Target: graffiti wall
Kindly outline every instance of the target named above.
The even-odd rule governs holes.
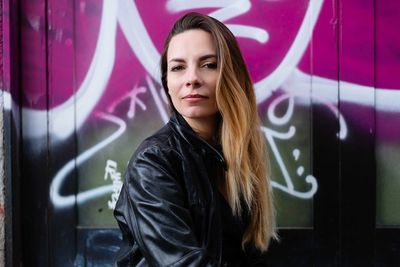
[[[80,250],[94,244],[97,250],[114,253],[118,248],[87,229],[98,229],[102,233],[115,233],[116,224],[112,212],[122,184],[127,161],[140,142],[168,121],[168,106],[160,84],[159,59],[165,37],[174,21],[187,11],[196,11],[210,15],[225,23],[236,36],[248,65],[255,87],[259,112],[263,121],[262,130],[269,145],[273,191],[275,195],[278,225],[283,228],[297,227],[313,228],[313,198],[318,193],[320,177],[314,175],[313,134],[315,105],[321,106],[318,110],[337,121],[337,142],[347,142],[354,131],[376,136],[376,165],[377,183],[376,192],[377,224],[382,225],[400,224],[400,212],[394,203],[400,202],[400,177],[397,166],[400,159],[400,37],[398,33],[400,1],[325,1],[319,0],[297,1],[259,1],[239,0],[201,1],[168,0],[164,1],[104,0],[22,0],[20,4],[20,88],[1,88],[10,102],[5,106],[10,110],[13,105],[20,107],[23,173],[21,194],[34,199],[35,203],[24,204],[22,217],[27,223],[35,216],[45,216],[36,221],[41,233],[47,233],[50,237],[37,233],[27,233],[32,243],[46,239],[39,262],[53,261],[59,267],[63,259],[51,259],[50,255],[63,255],[75,263],[101,261],[84,256]],[[119,234],[109,234],[115,245],[119,242]]]

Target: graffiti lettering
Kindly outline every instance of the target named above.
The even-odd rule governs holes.
[[[316,99],[325,105],[338,118],[340,125],[339,138],[345,139],[348,133],[346,122],[337,107],[338,98],[331,98],[338,89],[338,82],[340,82],[340,101],[371,106],[375,103],[369,98],[361,95],[375,89],[377,98],[384,100],[377,110],[400,112],[399,100],[400,96],[399,91],[377,88],[320,77],[302,72],[297,68],[308,46],[323,4],[323,0],[310,0],[298,31],[283,58],[274,69],[257,80],[254,85],[258,104],[264,103],[278,88],[286,93],[272,102],[267,114],[269,121],[276,126],[289,126],[285,131],[279,131],[263,126],[262,130],[270,146],[284,179],[283,185],[273,180],[272,186],[289,194],[301,198],[311,198],[317,190],[317,183],[314,176],[306,174],[304,167],[300,165],[294,172],[312,187],[306,192],[297,191],[287,164],[282,158],[282,154],[277,145],[278,141],[288,141],[296,135],[296,127],[290,124],[296,104],[311,105],[310,99]],[[115,101],[107,108],[107,112],[114,113],[116,108],[123,101],[130,98],[130,105],[126,116],[131,119],[137,114],[136,105],[143,110],[147,109],[146,104],[139,98],[140,94],[149,93],[154,101],[163,123],[169,120],[164,93],[160,93],[159,71],[158,66],[160,54],[150,36],[136,2],[131,0],[104,0],[103,5],[98,37],[90,66],[76,94],[59,106],[50,108],[56,119],[49,130],[51,134],[63,140],[82,127],[105,91],[115,64],[117,33],[116,29],[119,27],[131,50],[146,72],[143,76],[147,84],[143,87],[136,87]],[[252,8],[252,2],[248,0],[193,1],[169,0],[164,7],[170,14],[200,8],[214,8],[210,15],[222,21],[226,21],[247,13]],[[47,127],[41,127],[37,122],[46,122],[47,111],[24,108],[23,113],[26,124],[23,132],[28,138],[39,137],[47,134]],[[249,38],[260,43],[272,41],[266,29],[248,25],[232,24],[226,24],[238,38]],[[71,205],[75,200],[72,196],[64,197],[59,195],[61,185],[63,180],[75,165],[69,162],[55,175],[50,192],[54,205]],[[111,186],[101,192],[101,187],[77,194],[78,203],[89,192],[98,192],[90,197],[113,192]],[[283,101],[289,101],[286,113],[282,116],[276,116],[276,106]],[[306,153],[299,148],[293,148],[292,153],[295,162]],[[83,161],[82,154],[73,160],[79,163]],[[79,110],[75,119],[66,119],[74,115],[73,110]],[[114,120],[121,120],[117,124],[127,124],[122,119],[114,116]],[[95,146],[99,151],[104,146]],[[314,89],[310,93],[310,83]],[[65,121],[74,123],[66,124]]]
[[[296,130],[295,126],[290,125],[287,132],[279,132],[266,127],[261,128],[264,133],[269,144],[269,146],[278,164],[280,170],[285,180],[285,184],[281,184],[275,181],[272,181],[272,186],[293,196],[304,199],[312,198],[316,192],[318,187],[317,182],[315,177],[311,175],[307,175],[305,179],[307,183],[311,184],[311,189],[307,192],[300,192],[295,190],[292,178],[283,160],[280,152],[276,144],[275,139],[288,140],[295,136]],[[280,96],[271,103],[267,111],[268,117],[272,124],[277,125],[284,125],[288,123],[292,117],[294,110],[294,96],[290,94],[285,94]],[[280,117],[276,115],[276,107],[285,100],[289,102],[285,113]],[[299,160],[300,150],[297,148],[292,151],[295,161]],[[301,177],[304,173],[304,166],[297,167],[297,174]]]
[[[103,11],[98,40],[92,63],[87,75],[78,92],[76,105],[81,114],[73,126],[69,127],[64,124],[60,127],[52,127],[55,135],[65,139],[76,127],[79,129],[104,91],[114,65],[115,53],[115,45],[113,41],[116,35],[116,27],[118,22],[132,50],[150,76],[146,77],[148,87],[159,111],[161,117],[164,122],[168,122],[168,115],[162,99],[152,79],[156,80],[159,75],[157,66],[159,54],[147,31],[134,1],[125,0],[117,2],[106,0],[103,3]],[[286,57],[274,72],[255,84],[258,104],[269,96],[271,91],[279,86],[289,75],[300,59],[309,41],[311,30],[317,19],[322,4],[321,0],[312,0],[297,37]],[[187,1],[169,1],[166,8],[171,11],[212,6],[218,3],[219,9],[209,15],[224,21],[245,13],[250,9],[251,3],[247,0],[238,0],[236,1],[220,1],[216,2],[208,1],[191,1],[189,6]],[[70,206],[75,200],[74,196],[62,197],[59,193],[62,182],[70,171],[73,165],[68,163],[56,175],[51,186],[50,193],[53,203],[60,206]],[[268,34],[265,30],[244,25],[226,25],[239,37],[252,38],[262,43],[268,40]],[[296,194],[293,185],[274,142],[274,138],[279,138],[283,136],[267,128],[263,128],[275,156],[284,175],[289,193]],[[146,107],[136,95],[146,92],[146,88],[138,87],[109,106],[108,112],[113,112],[116,106],[127,97],[132,98],[127,116],[132,119],[135,115],[135,107],[137,103],[144,111]],[[79,193],[77,197],[78,202],[85,195],[85,200],[110,191],[110,187],[104,188],[102,187]],[[74,113],[68,111],[74,104],[68,101],[59,107],[55,108],[53,112],[59,114],[58,118],[62,121],[64,117]],[[40,116],[46,112],[25,109],[28,116]],[[290,117],[288,113],[288,117],[275,120],[275,124],[283,124]],[[90,157],[86,152],[76,158],[79,163],[84,155],[85,160]],[[97,144],[94,148],[101,149],[104,145]],[[29,127],[35,129],[45,129],[45,127]],[[103,141],[109,143],[111,137]],[[37,132],[34,136],[45,134]],[[317,189],[314,185],[312,192]],[[23,131],[28,134],[32,131]],[[86,101],[90,98],[90,104]],[[280,188],[277,183],[275,187]],[[101,56],[105,60],[100,60]],[[34,119],[29,121],[38,121]]]
[[[72,195],[64,196],[60,194],[61,188],[64,181],[70,172],[77,166],[79,166],[92,157],[97,152],[120,137],[126,131],[126,123],[119,118],[110,114],[99,113],[98,117],[115,124],[119,127],[114,133],[81,154],[75,159],[71,160],[58,171],[53,180],[50,187],[50,198],[53,204],[57,208],[66,208],[76,204],[81,204],[91,199],[96,198],[113,191],[113,185],[106,185],[102,186],[82,192],[80,192],[76,195]]]
[[[131,119],[134,118],[136,110],[136,105],[138,105],[142,110],[146,110],[147,108],[145,104],[143,102],[138,96],[140,94],[148,92],[146,87],[134,87],[131,91],[124,95],[123,95],[118,99],[111,104],[107,110],[109,113],[113,113],[115,109],[120,103],[126,99],[130,98],[130,103],[129,108],[127,113],[127,117]]]
[[[167,10],[174,13],[189,10],[201,8],[221,8],[216,11],[209,14],[211,16],[221,21],[225,21],[232,18],[239,16],[246,13],[250,10],[251,6],[251,2],[248,0],[222,1],[203,1],[205,0],[197,1],[191,1],[173,0],[168,1],[166,6]],[[244,25],[231,24],[227,23],[226,26],[233,32],[235,36],[239,37],[252,39],[257,41],[261,43],[265,43],[269,40],[269,35],[266,30],[256,27]]]
[[[114,209],[120,193],[122,187],[121,174],[121,173],[117,171],[117,164],[115,161],[111,160],[107,160],[106,164],[105,171],[104,179],[106,180],[110,178],[112,182],[113,192],[111,195],[111,200],[107,201],[108,207],[108,208],[113,210]]]

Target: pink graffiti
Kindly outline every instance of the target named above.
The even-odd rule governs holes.
[[[296,105],[310,105],[312,99],[326,106],[333,116],[337,116],[341,126],[338,136],[343,139],[347,136],[346,119],[367,132],[371,131],[371,120],[362,119],[365,110],[374,109],[381,124],[378,133],[379,137],[395,140],[400,136],[400,128],[387,126],[400,123],[400,57],[400,38],[394,25],[400,25],[398,13],[400,6],[398,1],[375,2],[371,0],[363,1],[252,1],[246,0],[194,1],[172,0],[167,1],[123,0],[83,0],[75,2],[63,0],[53,1],[46,7],[43,2],[22,1],[22,72],[22,116],[25,122],[23,132],[29,138],[42,137],[49,128],[51,134],[63,140],[79,129],[95,112],[104,112],[120,118],[134,118],[140,110],[145,110],[150,103],[157,106],[162,121],[166,122],[167,114],[160,89],[158,65],[159,57],[166,34],[175,20],[190,9],[212,15],[225,23],[234,33],[238,39],[255,85],[258,105],[274,103],[277,92],[294,101]],[[306,175],[304,169],[298,169],[298,176],[304,176],[311,187],[309,192],[296,192],[283,161],[279,163],[286,182],[285,186],[274,184],[279,188],[299,197],[311,197],[317,189],[313,175]],[[284,125],[288,127],[284,132],[277,132],[270,129],[263,129],[270,144],[274,145],[274,138],[289,139],[296,131],[290,123],[292,109],[287,111],[288,117],[277,118],[275,125]],[[55,178],[59,189],[68,169]],[[50,128],[38,123],[47,123],[48,112],[53,119]],[[339,109],[345,106],[346,115]],[[280,157],[276,147],[275,156]]]
[[[126,113],[127,117],[132,119],[135,115],[136,111],[136,106],[139,106],[142,110],[146,110],[146,106],[143,101],[139,98],[138,94],[142,94],[147,92],[147,88],[145,87],[134,87],[131,91],[125,94],[124,94],[110,105],[107,109],[108,113],[113,113],[118,105],[119,105],[124,101],[129,98],[129,106],[127,114]]]
[[[91,0],[80,1],[76,6],[65,0],[52,3],[49,7],[51,12],[49,29],[44,29],[43,6],[24,2],[26,12],[23,16],[26,22],[21,38],[34,41],[24,43],[30,46],[24,49],[23,80],[30,81],[24,88],[23,106],[29,109],[26,115],[41,116],[36,111],[47,109],[61,110],[69,102],[79,102],[89,89],[97,93],[97,97],[90,96],[82,107],[87,109],[77,125],[81,125],[93,109],[101,111],[109,110],[121,96],[128,94],[133,85],[143,85],[148,72],[157,83],[157,57],[162,49],[162,42],[173,22],[184,13],[190,10],[208,13],[222,20],[236,33],[257,89],[259,104],[269,97],[272,91],[280,88],[282,84],[293,78],[293,71],[297,68],[305,74],[331,80],[335,84],[338,78],[347,83],[346,92],[351,92],[342,100],[367,106],[371,103],[357,103],[357,93],[376,88],[380,100],[377,108],[387,112],[399,112],[400,108],[395,104],[399,97],[400,79],[397,74],[400,64],[397,54],[400,46],[400,39],[394,26],[400,22],[395,10],[400,10],[400,4],[394,1],[376,4],[376,11],[370,1],[363,2],[355,1],[339,2],[342,6],[339,10],[335,2],[310,1],[297,1],[289,4],[284,1],[249,2],[244,0],[226,1],[158,1],[154,2],[123,0],[117,2],[106,0],[102,2]],[[133,48],[134,44],[140,42],[147,37],[151,42],[151,47]],[[46,70],[49,66],[51,93],[46,91]],[[314,12],[317,20],[314,28],[312,19],[306,21],[306,15]],[[297,44],[302,36],[310,37],[301,45]],[[326,89],[322,84],[319,94],[323,97]],[[339,22],[343,25],[338,36],[336,32]],[[71,15],[75,13],[75,25],[70,21]],[[334,52],[340,50],[339,60]],[[137,22],[142,22],[143,28],[138,27]],[[249,32],[254,32],[253,36],[245,36]],[[131,33],[129,29],[135,29],[136,33]],[[49,42],[45,48],[45,37]],[[46,60],[46,52],[50,59]]]

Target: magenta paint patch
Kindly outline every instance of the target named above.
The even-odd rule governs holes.
[[[82,1],[47,1],[22,1],[21,30],[22,51],[21,58],[23,93],[23,106],[32,110],[56,109],[81,100],[90,103],[81,96],[94,100],[82,113],[85,119],[95,110],[108,112],[125,95],[140,93],[134,91],[147,85],[149,76],[159,90],[158,76],[150,73],[158,68],[158,58],[165,38],[174,21],[189,10],[214,15],[233,29],[241,47],[253,80],[256,84],[268,78],[278,84],[269,88],[260,86],[266,97],[275,89],[288,90],[283,84],[298,84],[291,73],[297,69],[307,76],[320,78],[334,86],[338,80],[349,84],[339,88],[342,101],[355,107],[368,105],[363,96],[367,90],[378,90],[381,96],[376,108],[381,113],[399,114],[400,108],[391,102],[400,99],[400,79],[398,74],[400,67],[400,38],[394,25],[400,25],[400,19],[397,15],[400,8],[400,3],[395,1],[374,3],[373,1],[343,1],[337,3],[314,1],[242,1],[237,9],[222,1],[208,7],[201,1],[122,1],[115,3],[91,0]],[[325,90],[326,83],[309,85],[318,93],[318,97],[332,99]],[[148,46],[140,48],[144,39],[149,40]],[[315,20],[307,18],[307,14],[315,14]],[[304,47],[296,43],[303,38]],[[296,85],[288,89],[297,93]],[[128,29],[135,29],[131,35],[127,34]],[[351,118],[357,113],[345,114]],[[291,63],[295,65],[278,69]],[[312,32],[312,36],[307,37],[307,32]],[[146,62],[152,62],[150,67]],[[395,95],[386,92],[393,91]]]

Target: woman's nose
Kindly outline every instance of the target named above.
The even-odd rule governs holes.
[[[198,72],[199,71],[195,68],[190,68],[189,70],[188,68],[186,79],[186,86],[198,87],[200,84],[200,80]]]

